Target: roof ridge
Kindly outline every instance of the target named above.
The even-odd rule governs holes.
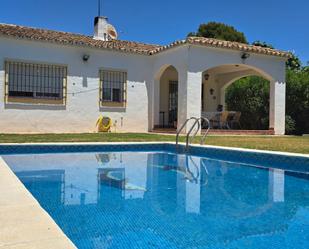
[[[259,46],[251,44],[249,44],[233,41],[222,40],[215,38],[202,37],[196,36],[190,36],[189,38],[188,36],[186,40],[190,43],[192,43],[192,39],[194,43],[194,41],[200,39],[211,41],[218,44],[223,43],[232,44],[245,47],[249,47],[251,48],[267,50],[271,52],[289,53],[290,55],[290,52],[286,52],[286,51],[274,48],[271,48]]]
[[[10,26],[14,27],[19,28],[31,29],[40,31],[58,33],[67,34],[76,36],[80,36],[94,39],[95,40],[92,36],[79,33],[70,32],[64,31],[55,30],[44,28],[35,27],[29,26],[18,25],[14,24],[0,23],[0,27],[2,25],[6,26]],[[158,46],[159,47],[163,45],[149,43],[136,41],[123,40],[117,39],[118,41],[130,43],[134,43],[144,45]],[[111,41],[115,41],[114,38],[113,40],[109,40]],[[106,41],[104,42],[108,42],[110,41]]]
[[[90,38],[92,37],[84,34],[71,32],[66,31],[54,30],[46,28],[35,27],[31,26],[27,26],[15,24],[1,23],[0,24],[0,25],[16,27],[16,28],[20,28],[31,29],[40,31],[44,31],[57,33],[68,34],[79,36],[91,37]]]
[[[87,35],[69,32],[51,30],[42,28],[30,27],[12,24],[0,23],[0,35],[22,39],[46,42],[56,43],[64,45],[86,46],[90,47],[110,50],[114,50],[122,52],[133,53],[145,55],[153,55],[172,48],[186,44],[201,45],[211,47],[221,48],[268,55],[289,58],[291,57],[291,53],[280,50],[251,45],[237,42],[227,41],[212,38],[198,37],[188,37],[182,40],[177,40],[167,45],[159,45],[133,41],[121,40],[115,40],[105,41],[99,40]]]

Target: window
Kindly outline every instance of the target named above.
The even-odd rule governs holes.
[[[65,103],[66,88],[67,70],[66,66],[30,63],[11,61],[5,61],[5,73],[6,77],[5,86],[5,95],[7,103],[8,102],[42,103],[63,104]]]
[[[103,106],[117,106],[124,107],[126,102],[126,91],[127,77],[127,73],[122,71],[104,70],[100,70],[100,105]]]

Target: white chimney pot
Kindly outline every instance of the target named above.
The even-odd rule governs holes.
[[[97,17],[95,17],[94,24],[94,39],[102,40],[104,41],[108,41],[108,19],[107,17],[99,16]]]

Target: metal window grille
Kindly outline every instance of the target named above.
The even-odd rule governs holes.
[[[108,102],[121,103],[125,103],[126,101],[126,91],[127,77],[127,73],[122,71],[102,70],[100,70],[100,102]]]
[[[169,81],[169,119],[169,126],[171,126],[173,127],[175,122],[177,122],[178,104],[178,81]]]
[[[63,100],[64,98],[66,86],[67,72],[67,67],[63,66],[55,65],[42,64],[11,61],[5,61],[6,79],[6,97],[32,98],[36,99]]]

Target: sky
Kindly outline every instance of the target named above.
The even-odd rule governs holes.
[[[156,44],[167,44],[186,37],[189,32],[197,30],[199,24],[211,21],[222,22],[233,26],[238,30],[244,33],[249,42],[260,40],[272,44],[275,48],[295,52],[305,64],[309,61],[309,0],[303,0],[188,0],[106,0],[102,0],[101,14],[109,17],[109,22],[115,26],[119,34],[119,39]],[[98,0],[1,0],[0,22],[70,32],[93,35],[93,19],[98,13]]]

